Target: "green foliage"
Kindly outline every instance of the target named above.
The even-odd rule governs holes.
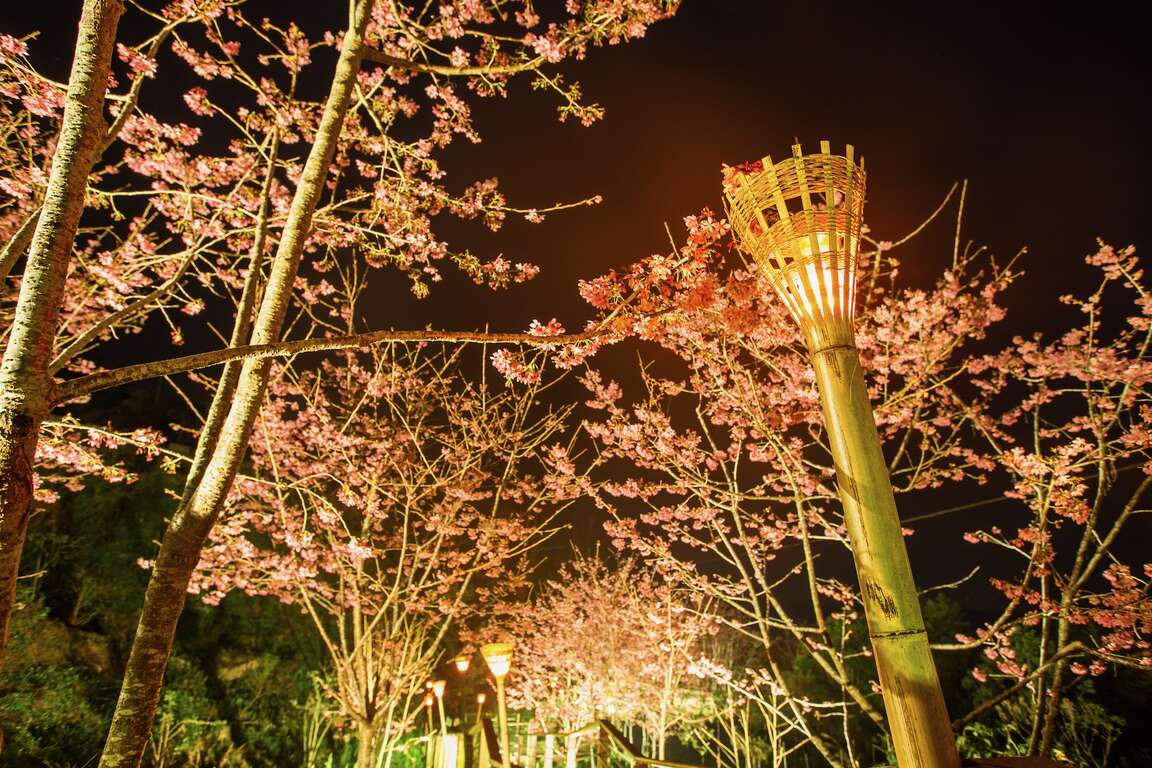
[[[25,571],[45,574],[35,584],[53,614],[71,626],[84,626],[101,632],[123,647],[130,641],[148,575],[138,562],[154,555],[156,540],[162,535],[166,517],[173,507],[174,478],[153,465],[132,466],[140,478],[132,484],[92,481],[81,492],[63,497],[58,505],[37,515],[31,525],[23,559]]]
[[[308,697],[308,671],[272,654],[266,653],[240,662],[229,670],[217,665],[217,678],[220,682],[222,699],[230,708],[229,716],[234,740],[243,744],[247,764],[254,766],[281,766],[295,763],[303,745],[301,730],[304,724],[302,706],[296,703]]]
[[[1053,756],[1082,768],[1106,768],[1115,764],[1116,746],[1126,723],[1123,718],[1110,713],[1098,703],[1082,696],[1077,698],[1067,698],[1060,703],[1061,717],[1054,745]],[[1012,698],[992,709],[992,717],[967,725],[959,736],[958,745],[962,753],[972,758],[1019,755],[1026,755],[1032,724],[1032,709],[1023,698]]]
[[[154,765],[158,768],[175,765],[200,766],[245,765],[236,756],[228,723],[219,717],[219,709],[208,689],[208,678],[193,662],[177,656],[170,659],[165,678],[164,688],[149,747]]]
[[[4,750],[0,757],[0,766],[19,768],[26,766],[67,766],[84,764],[91,760],[108,724],[106,710],[113,694],[111,687],[84,667],[71,665],[63,655],[68,649],[56,647],[67,641],[67,633],[48,617],[45,607],[38,601],[31,601],[15,614],[11,626],[8,659],[0,673],[0,726],[4,733]]]
[[[15,614],[8,659],[0,680],[0,722],[6,742],[0,766],[90,766],[100,750],[118,689],[119,677],[149,574],[137,561],[152,557],[172,502],[173,478],[153,466],[134,467],[140,481],[128,486],[97,481],[34,518],[25,552],[23,572],[38,576],[22,580],[21,602],[27,605]],[[267,768],[302,765],[302,708],[322,656],[298,611],[270,600],[235,595],[214,609],[190,598],[179,631],[145,765],[173,768],[204,766]]]
[[[92,679],[81,669],[58,666],[34,666],[3,675],[3,691],[0,695],[0,716],[5,736],[5,751],[0,760],[0,765],[16,766],[85,764],[94,754],[92,747],[99,744],[107,725],[106,714],[92,705]]]

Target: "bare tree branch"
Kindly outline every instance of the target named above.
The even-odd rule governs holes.
[[[448,76],[468,76],[507,75],[531,70],[539,66],[544,60],[540,57],[515,64],[460,67],[437,65],[403,59],[374,49],[365,49],[363,56],[364,60],[411,71],[438,74]]]
[[[600,330],[554,336],[542,336],[525,333],[505,333],[425,330],[420,331],[381,330],[351,335],[235,347],[128,366],[87,375],[56,384],[53,393],[53,403],[58,405],[99,390],[153,378],[192,371],[237,360],[282,357],[311,352],[363,348],[390,343],[452,343],[507,344],[540,347],[553,347],[577,344],[605,337],[607,332]]]

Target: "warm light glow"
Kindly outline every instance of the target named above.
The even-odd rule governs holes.
[[[512,653],[514,645],[510,643],[493,643],[482,646],[480,652],[493,676],[499,680],[506,676],[510,669]]]
[[[441,765],[444,768],[455,768],[458,759],[459,747],[457,734],[445,734],[441,740],[442,746]]]
[[[425,698],[424,703],[426,707],[432,707],[434,702],[434,698],[432,694],[428,694]]]
[[[483,705],[486,701],[486,693],[482,692],[477,694],[477,700],[478,704]]]
[[[806,341],[820,348],[851,342],[866,179],[863,161],[857,162],[854,148],[848,144],[844,155],[832,154],[830,143],[822,140],[818,153],[804,154],[800,144],[792,146],[792,156],[776,161],[769,157],[727,171],[724,188],[730,224],[740,250],[755,262],[804,332]]]
[[[836,247],[830,247],[829,232],[818,231],[814,233],[818,250],[813,259],[812,236],[797,237],[792,243],[793,249],[791,254],[772,253],[780,262],[791,261],[792,266],[779,272],[777,290],[797,321],[843,315],[851,316],[855,298],[855,271],[848,268],[847,254],[856,252],[858,241],[856,237],[850,237],[846,250],[844,234],[838,233]]]
[[[432,692],[436,698],[441,698],[444,693],[446,685],[446,680],[437,680],[432,683]]]
[[[454,660],[454,664],[457,670],[461,673],[467,672],[470,666],[470,657],[466,654],[458,655]]]

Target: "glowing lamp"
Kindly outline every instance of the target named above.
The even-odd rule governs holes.
[[[511,768],[509,746],[508,722],[504,680],[510,669],[512,654],[514,645],[510,642],[487,644],[481,647],[480,652],[496,681],[500,730],[502,768]]]
[[[431,689],[434,696],[438,699],[443,697],[446,685],[446,680],[437,680],[432,682]]]
[[[510,643],[492,643],[481,647],[480,652],[493,676],[501,681],[509,672],[514,645]]]
[[[486,693],[482,692],[477,694],[477,700],[478,704],[483,705],[486,701]]]
[[[430,709],[433,705],[434,701],[434,696],[431,694],[426,694],[424,701],[424,705]]]
[[[466,654],[463,654],[456,657],[453,662],[458,672],[463,673],[467,672],[470,666],[470,656]]]
[[[727,172],[724,189],[729,221],[741,251],[749,255],[799,325],[809,353],[820,395],[845,523],[857,571],[874,656],[897,763],[910,768],[959,768],[960,760],[924,624],[887,465],[876,426],[853,332],[858,256],[865,188],[864,163],[857,164],[850,144],[844,156],[832,154],[826,140],[817,154],[804,155],[799,144],[792,146],[792,157],[774,163],[771,157]]]
[[[817,348],[838,344],[851,344],[856,291],[856,273],[865,189],[864,162],[855,163],[853,146],[849,145],[844,156],[831,154],[828,142],[824,141],[819,154],[803,155],[800,145],[793,146],[793,156],[775,163],[770,157],[733,171],[725,185],[728,217],[741,250],[751,256],[805,334],[806,341]]]

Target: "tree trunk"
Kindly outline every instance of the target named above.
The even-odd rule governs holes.
[[[373,723],[363,722],[359,722],[357,730],[358,743],[357,746],[357,768],[372,768],[373,764],[373,757],[376,738],[376,727]]]
[[[100,762],[100,768],[135,768],[140,764],[158,703],[164,674],[190,579],[244,455],[263,398],[271,360],[246,360],[242,366],[231,405],[221,427],[216,444],[192,492],[188,493],[173,517],[164,536],[148,588],[109,734]],[[372,0],[363,0],[357,6],[353,23],[344,41],[317,135],[299,182],[272,265],[271,274],[252,333],[252,343],[261,344],[278,341],[315,209],[324,187],[361,62],[363,34],[370,16]]]
[[[53,159],[44,201],[35,227],[7,348],[0,366],[0,661],[6,646],[20,560],[33,498],[33,461],[41,424],[50,410],[52,381],[49,370],[76,230],[85,205],[85,191],[91,168],[100,155],[106,128],[102,113],[118,22],[123,10],[122,0],[84,0],[58,144]]]

